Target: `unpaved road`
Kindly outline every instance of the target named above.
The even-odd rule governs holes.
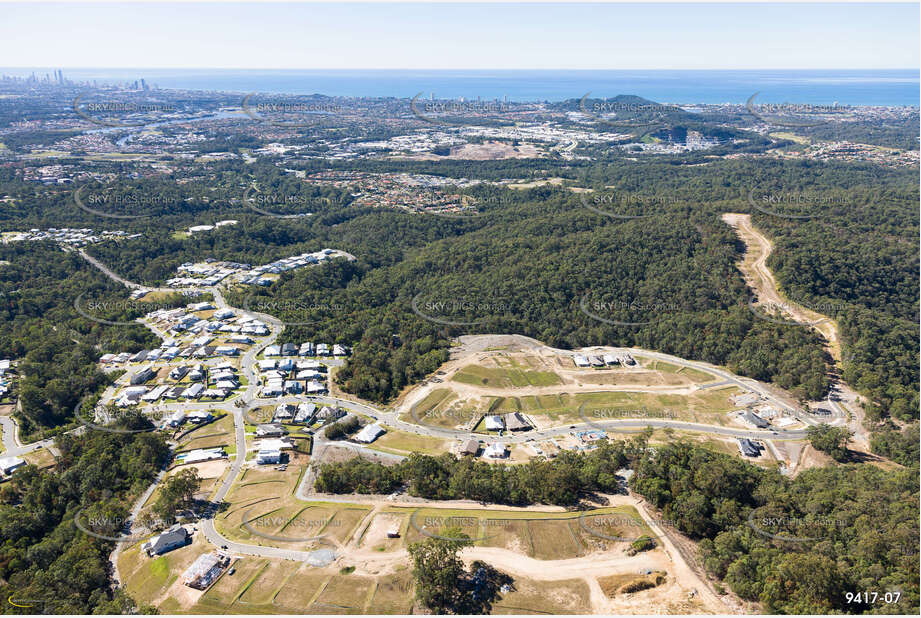
[[[822,336],[826,349],[836,364],[838,375],[842,374],[842,357],[839,330],[836,322],[829,317],[787,299],[779,289],[775,278],[766,263],[773,249],[773,243],[752,225],[750,214],[725,213],[721,219],[733,228],[746,245],[746,256],[738,265],[748,284],[757,295],[757,304],[782,312],[794,322],[813,328]],[[832,390],[837,391],[838,401],[829,396],[828,403],[835,414],[848,417],[848,427],[854,434],[853,445],[856,449],[869,452],[869,438],[863,426],[864,412],[860,404],[862,397],[837,376],[832,376]],[[757,316],[762,314],[752,309]]]
[[[748,254],[740,268],[751,288],[756,292],[758,299],[757,304],[779,309],[798,323],[810,326],[819,332],[825,340],[829,352],[836,362],[841,363],[841,349],[837,324],[829,317],[787,299],[781,292],[774,276],[766,263],[773,250],[773,243],[752,225],[750,214],[727,213],[721,218],[734,229],[746,245]]]
[[[597,552],[581,557],[557,560],[540,560],[509,549],[498,547],[469,547],[462,550],[460,555],[468,564],[476,560],[481,560],[506,573],[539,581],[554,581],[577,579],[585,581],[589,588],[592,612],[602,614],[610,610],[610,600],[601,591],[596,579],[614,574],[643,572],[650,569],[664,571],[679,586],[668,594],[676,601],[684,599],[692,590],[698,602],[714,613],[732,613],[733,609],[711,591],[709,587],[691,567],[658,524],[635,498],[624,496],[610,496],[619,504],[629,504],[635,507],[657,537],[659,548],[632,556],[615,551]],[[408,553],[405,549],[389,552],[380,552],[370,548],[350,548],[340,559],[341,563],[356,566],[357,573],[373,575],[391,572],[408,561]],[[547,511],[545,507],[534,506],[523,510]],[[440,502],[430,501],[431,506],[444,507]],[[379,504],[374,507],[376,512],[388,504]]]

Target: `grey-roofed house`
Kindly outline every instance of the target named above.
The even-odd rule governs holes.
[[[313,417],[315,415],[317,406],[312,403],[302,403],[297,406],[297,410],[292,423],[299,424],[307,424]]]
[[[480,445],[478,441],[474,439],[469,439],[460,446],[459,453],[462,455],[468,455],[475,456],[479,453]]]
[[[746,410],[742,415],[743,419],[748,423],[758,428],[765,428],[769,427],[769,423],[764,419],[757,415],[751,412]]]
[[[332,408],[328,406],[324,406],[317,414],[317,419],[323,421],[332,421],[345,416],[345,412],[337,407]]]
[[[146,367],[131,377],[130,382],[131,385],[139,385],[145,383],[154,377],[155,373],[152,367]]]
[[[506,428],[510,431],[523,431],[530,430],[532,427],[519,412],[515,412],[504,414],[504,420]]]
[[[269,437],[286,435],[287,431],[285,427],[279,423],[268,423],[264,424],[257,425],[256,435],[259,437]]]
[[[760,454],[760,449],[750,440],[746,438],[738,439],[739,445],[739,449],[742,455],[749,457],[758,457]]]
[[[150,556],[160,555],[186,545],[190,540],[190,536],[187,530],[178,523],[166,531],[144,543],[142,547]]]

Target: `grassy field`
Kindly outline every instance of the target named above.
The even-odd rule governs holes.
[[[378,578],[377,582],[366,611],[370,614],[408,614],[413,606],[414,588],[411,574],[408,570],[387,576]]]
[[[435,388],[422,401],[417,404],[418,410],[435,410],[444,409],[456,397],[450,389],[446,388]]]
[[[278,613],[288,613],[299,614],[308,612],[310,606],[317,595],[327,584],[333,576],[330,572],[320,571],[307,565],[301,565],[298,569],[293,569],[294,573],[291,580],[291,585],[284,586],[274,599],[274,604]]]
[[[590,593],[587,582],[580,579],[553,581],[537,581],[524,578],[516,578],[511,591],[503,595],[493,606],[493,614],[590,614],[591,608],[589,603]]]
[[[634,539],[645,534],[652,534],[635,509],[629,505],[594,510],[586,513],[511,511],[484,509],[453,509],[393,507],[381,511],[375,518],[386,518],[385,525],[376,525],[375,521],[370,522],[362,540],[362,545],[380,551],[392,551],[424,539],[430,535],[444,534],[449,528],[458,528],[479,546],[505,548],[537,559],[548,560],[568,559],[586,555],[594,551],[627,546],[627,542],[608,539],[603,536]],[[388,539],[382,532],[393,525],[400,529],[400,539]]]
[[[29,464],[33,464],[40,468],[44,468],[52,466],[56,463],[56,459],[48,449],[42,448],[22,455],[22,458]]]
[[[255,576],[251,577],[237,601],[241,605],[262,605],[272,603],[275,597],[281,590],[293,574],[293,570],[283,563],[265,561],[264,565],[258,570]]]
[[[471,407],[462,405],[454,392],[446,388],[438,388],[429,393],[425,398],[414,406],[415,417],[409,412],[402,414],[401,419],[407,422],[418,423],[434,426],[448,428],[465,425],[482,414]]]
[[[579,415],[579,406],[585,405],[584,413],[588,420],[641,419],[664,419],[683,420],[711,424],[726,424],[725,414],[734,408],[729,397],[739,391],[734,386],[723,389],[701,390],[689,395],[678,395],[619,391],[613,392],[565,393],[550,395],[519,397],[490,397],[487,404],[481,406],[483,413],[490,412],[499,414],[514,411],[520,411],[530,415],[546,417],[546,425],[586,422]]]
[[[659,360],[650,360],[645,366],[654,371],[682,376],[695,383],[702,383],[714,381],[716,379],[712,374],[688,367],[676,365]]]
[[[232,576],[226,573],[186,612],[221,614],[399,614],[408,613],[413,604],[413,587],[411,575],[405,570],[393,574],[375,577],[339,573],[329,569],[320,569],[306,565],[294,565],[287,561],[245,557],[235,562],[236,573]]]
[[[234,445],[235,441],[233,418],[231,414],[225,412],[225,415],[208,424],[197,427],[183,436],[177,447],[177,453],[191,450],[212,448],[220,446],[228,447]]]
[[[533,386],[550,386],[562,383],[561,379],[556,373],[549,371],[538,371],[513,367],[485,367],[481,365],[469,365],[459,370],[451,379],[458,382],[479,386],[503,388],[519,388]]]
[[[659,571],[654,571],[649,574],[636,574],[628,573],[601,577],[597,580],[605,595],[610,598],[614,598],[619,595],[628,594],[643,589],[653,588],[666,582],[666,573]]]
[[[334,575],[326,584],[319,595],[311,606],[312,613],[361,613],[373,592],[375,578],[350,574],[348,575]]]
[[[191,604],[200,593],[177,583],[179,577],[200,555],[214,551],[214,547],[199,536],[189,545],[169,552],[159,557],[151,558],[141,551],[141,542],[125,548],[119,556],[118,563],[120,576],[127,592],[141,604],[158,605],[164,613],[173,613],[184,610],[183,605],[174,597],[181,596]]]
[[[450,441],[414,434],[392,429],[388,429],[386,433],[372,443],[371,448],[401,454],[413,452],[417,452],[434,455],[444,453]]]
[[[246,543],[302,550],[315,548],[322,543],[314,537],[323,536],[334,542],[344,543],[355,533],[358,525],[370,510],[367,506],[320,502],[304,503],[293,496],[301,472],[290,466],[286,472],[249,468],[244,476],[238,480],[227,499],[231,505],[214,521],[218,531],[228,538]]]
[[[395,573],[379,576],[357,575],[339,567],[319,568],[277,559],[243,556],[233,562],[234,574],[227,571],[203,594],[179,585],[176,579],[196,557],[214,549],[199,537],[193,544],[152,560],[139,552],[140,543],[123,551],[118,564],[128,592],[141,604],[156,604],[162,612],[202,614],[269,614],[274,613],[311,614],[406,614],[414,607],[413,584],[408,567],[399,568]],[[587,555],[596,549],[626,549],[626,543],[600,545],[580,526],[580,516],[589,528],[630,537],[650,533],[633,507],[621,506],[581,513],[513,511],[485,509],[453,509],[389,507],[374,516],[384,518],[377,526],[373,520],[361,528],[361,546],[390,552],[425,537],[409,523],[414,511],[416,524],[434,532],[459,522],[461,530],[478,539],[477,545],[513,549],[538,559],[564,559]],[[582,613],[589,611],[587,584],[581,580],[541,582],[516,577],[512,589],[494,603],[493,614]],[[278,516],[279,532],[287,532],[300,521],[343,521],[336,536],[341,542],[357,536],[359,523],[367,513],[367,507],[317,502]],[[370,538],[390,528],[397,521],[401,537],[387,540],[388,546],[377,547],[381,539]],[[606,585],[615,592],[630,582],[611,579]],[[637,521],[636,529],[609,523],[623,520]],[[279,513],[266,506],[266,512]]]
[[[798,144],[807,144],[811,143],[810,139],[806,137],[797,135],[791,132],[774,132],[769,135],[777,139],[789,140],[794,142]]]

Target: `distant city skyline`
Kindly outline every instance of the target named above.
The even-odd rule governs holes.
[[[919,4],[724,4],[433,4],[161,3],[38,3],[2,3],[5,26],[0,43],[0,56],[5,67],[101,68],[184,69],[478,70],[531,69],[568,70],[632,69],[636,70],[909,69],[920,67]]]

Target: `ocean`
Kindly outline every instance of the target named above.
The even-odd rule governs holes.
[[[757,91],[757,103],[785,103],[893,106],[919,106],[919,70],[748,70],[744,71],[610,70],[572,71],[555,70],[451,71],[421,70],[260,70],[174,69],[64,69],[65,78],[80,82],[95,80],[99,83],[122,83],[142,79],[161,88],[213,91],[303,94],[410,98],[420,93],[440,99],[536,101],[557,101],[580,98],[590,91],[593,98],[610,97],[622,94],[636,95],[662,103],[728,103],[743,104]],[[33,70],[40,77],[53,69],[0,69],[2,75],[28,76]]]

